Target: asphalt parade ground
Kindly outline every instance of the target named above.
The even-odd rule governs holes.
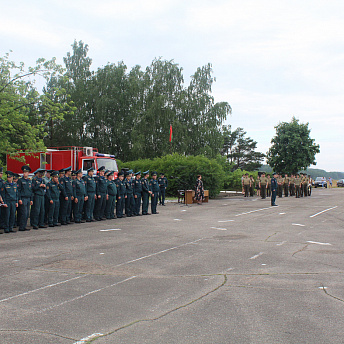
[[[344,313],[344,189],[313,189],[313,196],[305,198],[277,198],[278,207],[270,207],[270,199],[233,197],[211,200],[208,204],[187,206],[173,203],[158,207],[159,215],[135,217],[6,234],[0,235],[0,344],[79,344],[92,342],[98,344],[233,343],[343,343]]]

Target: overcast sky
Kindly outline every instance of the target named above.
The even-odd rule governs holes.
[[[129,69],[137,64],[145,68],[156,57],[174,61],[182,67],[186,84],[197,68],[212,62],[216,82],[212,88],[215,101],[227,101],[234,111],[227,121],[233,128],[242,127],[250,137],[257,141],[259,151],[266,152],[275,133],[274,126],[283,121],[290,121],[293,115],[304,123],[308,122],[311,130],[311,136],[320,146],[321,153],[316,156],[317,167],[330,171],[344,171],[343,147],[344,137],[344,0],[339,0],[287,0],[212,0],[208,1],[196,0],[132,0],[67,0],[2,1],[0,16],[0,55],[12,50],[11,58],[32,66],[38,57],[56,57],[61,64],[74,39],[89,44],[89,55],[93,60],[92,69],[123,60]]]

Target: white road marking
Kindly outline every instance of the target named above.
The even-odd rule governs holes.
[[[194,241],[183,244],[173,247],[157,252],[144,256],[140,257],[136,259],[132,260],[122,263],[115,265],[115,267],[122,266],[128,264],[145,259],[163,253],[180,248],[181,247],[196,243],[207,238],[203,237]]]
[[[261,264],[262,266],[266,266],[266,264]]]
[[[320,289],[328,289],[328,287],[317,287]]]
[[[95,333],[91,335],[81,339],[73,344],[82,344],[86,343],[90,340],[100,336],[104,336],[103,335],[102,333]]]
[[[84,276],[80,276],[76,277],[66,280],[52,284],[48,285],[32,290],[19,294],[3,299],[0,300],[0,302],[4,302],[18,297],[27,295],[35,292],[49,288],[74,280],[86,277],[86,275],[82,275]]]
[[[279,213],[279,215],[283,215],[287,213],[281,212],[283,213]]]
[[[310,241],[306,241],[309,243],[321,245],[333,245],[329,243],[325,243]]]
[[[261,252],[249,258],[250,259],[252,260],[255,259],[264,254],[265,253]]]
[[[288,241],[284,241],[282,242],[275,245],[277,246],[281,246],[287,242]]]
[[[232,222],[235,220],[219,220],[221,221],[217,221],[220,223]]]
[[[99,230],[102,232],[115,231],[119,231],[122,229],[117,228],[115,229],[105,229]]]
[[[181,219],[174,219],[174,221],[181,221]]]
[[[185,210],[180,210],[183,212],[188,211],[184,209]]]
[[[213,227],[209,227],[212,229],[223,230],[227,230],[227,228],[221,228]]]
[[[223,204],[223,206],[227,206],[229,204]]]
[[[234,216],[240,216],[252,213],[257,212],[264,210],[273,208],[274,207],[270,207],[266,208],[263,208],[247,212],[241,213]]]
[[[100,255],[104,255],[106,253],[99,253]]]
[[[306,225],[302,224],[292,223],[293,226],[302,226],[302,227]]]
[[[338,207],[339,206],[335,206],[330,208],[329,208],[315,214],[310,216],[310,218],[316,217],[317,216],[325,212],[329,211]]]
[[[133,279],[137,277],[136,276],[132,276],[126,279],[112,284],[99,289],[93,290],[89,292],[79,296],[65,301],[50,307],[46,308],[43,309],[38,312],[39,313],[45,312],[56,308],[68,303],[81,299],[90,295],[98,292],[112,287]]]

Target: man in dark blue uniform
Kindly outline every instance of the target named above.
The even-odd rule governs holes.
[[[44,206],[46,186],[42,177],[43,177],[44,169],[37,169],[34,173],[35,176],[32,180],[33,204],[31,208],[31,222],[33,229],[44,228],[48,228],[44,223]]]
[[[141,171],[140,171],[136,173],[135,174],[135,178],[133,181],[133,192],[135,205],[134,208],[134,215],[139,216],[140,216],[140,212],[142,195],[142,188],[141,175]]]
[[[46,189],[46,196],[49,202],[48,222],[49,226],[49,227],[60,226],[58,222],[59,215],[60,201],[60,194],[64,200],[66,197],[65,189],[59,182],[59,174],[56,170],[51,173],[51,181],[47,184]]]
[[[31,172],[31,167],[25,165],[20,168],[23,172],[23,177],[18,180],[18,208],[18,219],[17,219],[19,227],[19,231],[25,231],[31,229],[26,228],[30,212],[30,207],[33,203],[32,185],[32,181],[29,177],[29,172]]]
[[[108,198],[106,202],[106,207],[105,214],[107,219],[115,219],[115,210],[117,191],[117,187],[115,182],[113,179],[114,173],[113,171],[109,171],[106,176],[108,180],[107,189]]]
[[[7,176],[7,180],[4,184],[1,191],[1,197],[4,203],[5,215],[4,214],[5,223],[5,227],[4,229],[5,233],[16,232],[13,228],[15,223],[15,213],[18,206],[18,195],[17,184],[13,181],[14,173],[11,171],[6,171]]]
[[[125,200],[126,192],[125,185],[123,179],[124,179],[124,175],[122,171],[118,173],[118,177],[115,181],[117,188],[117,195],[116,210],[116,214],[117,218],[123,218],[123,211],[125,204]]]
[[[152,214],[148,213],[149,201],[149,196],[151,193],[150,189],[149,188],[149,179],[148,181],[149,174],[149,170],[142,173],[144,177],[141,179],[142,187],[142,215],[150,215]]]
[[[62,187],[65,191],[60,193],[60,217],[61,223],[62,225],[66,225],[71,223],[71,218],[70,220],[72,204],[74,198],[73,195],[73,189],[71,176],[72,172],[72,170],[71,165],[70,167],[60,170],[59,172],[62,177],[59,178],[60,189]]]
[[[271,206],[278,206],[275,204],[277,193],[278,185],[277,180],[276,178],[278,174],[276,173],[277,172],[273,173],[273,178],[271,180]]]
[[[88,198],[86,202],[85,211],[85,217],[87,222],[91,222],[94,221],[93,218],[93,214],[95,205],[95,201],[97,197],[96,194],[96,182],[93,176],[94,170],[93,166],[87,170],[87,175],[83,177],[84,182],[85,180],[86,194]]]
[[[168,185],[168,181],[163,172],[162,174],[161,172],[160,177],[158,180],[159,188],[160,188],[159,195],[159,204],[163,206],[165,206],[165,197],[166,189]]]
[[[94,216],[97,221],[105,220],[104,216],[106,204],[106,201],[108,197],[107,190],[107,180],[104,175],[105,173],[105,167],[101,166],[98,170],[99,175],[95,178],[96,182],[96,190],[97,198],[94,211]]]
[[[76,173],[76,178],[73,182],[73,194],[75,206],[74,210],[75,222],[76,223],[86,222],[82,219],[82,214],[84,201],[87,201],[88,199],[86,192],[86,189],[85,182],[82,178],[82,171],[80,168]]]
[[[157,172],[153,171],[155,172],[152,172],[152,178],[149,183],[149,185],[151,193],[151,210],[152,214],[159,214],[159,212],[157,212],[157,208],[159,192],[160,189],[159,186],[157,179]]]
[[[134,200],[132,182],[132,174],[129,170],[127,173],[126,171],[126,177],[124,182],[126,190],[125,205],[125,213],[127,217],[129,217],[133,216],[134,204]]]

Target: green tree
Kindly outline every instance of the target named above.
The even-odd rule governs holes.
[[[42,108],[53,118],[60,115],[59,110],[60,106],[65,106],[58,102],[48,99],[46,95],[38,92],[35,87],[35,77],[39,76],[48,79],[60,75],[63,71],[62,67],[56,64],[55,59],[50,60],[46,60],[42,58],[38,60],[35,67],[25,68],[24,62],[17,65],[9,59],[9,53],[0,58],[0,158],[4,163],[5,154],[16,155],[18,151],[27,151],[44,150],[45,148],[43,140],[46,134],[45,130],[47,122],[46,117],[42,116]]]
[[[272,145],[267,153],[267,162],[275,171],[283,173],[296,173],[300,170],[316,164],[315,159],[315,155],[320,152],[320,145],[315,144],[315,140],[310,138],[310,130],[308,127],[309,123],[304,124],[299,122],[294,116],[290,122],[284,122],[280,123],[275,127],[276,131],[276,136],[271,141]]]
[[[258,143],[249,137],[246,137],[246,133],[243,128],[238,128],[232,131],[230,125],[222,127],[222,131],[224,139],[224,143],[222,153],[226,157],[228,161],[232,166],[232,170],[241,169],[251,171],[255,170],[261,166],[262,161],[265,156],[263,153],[255,151]]]

